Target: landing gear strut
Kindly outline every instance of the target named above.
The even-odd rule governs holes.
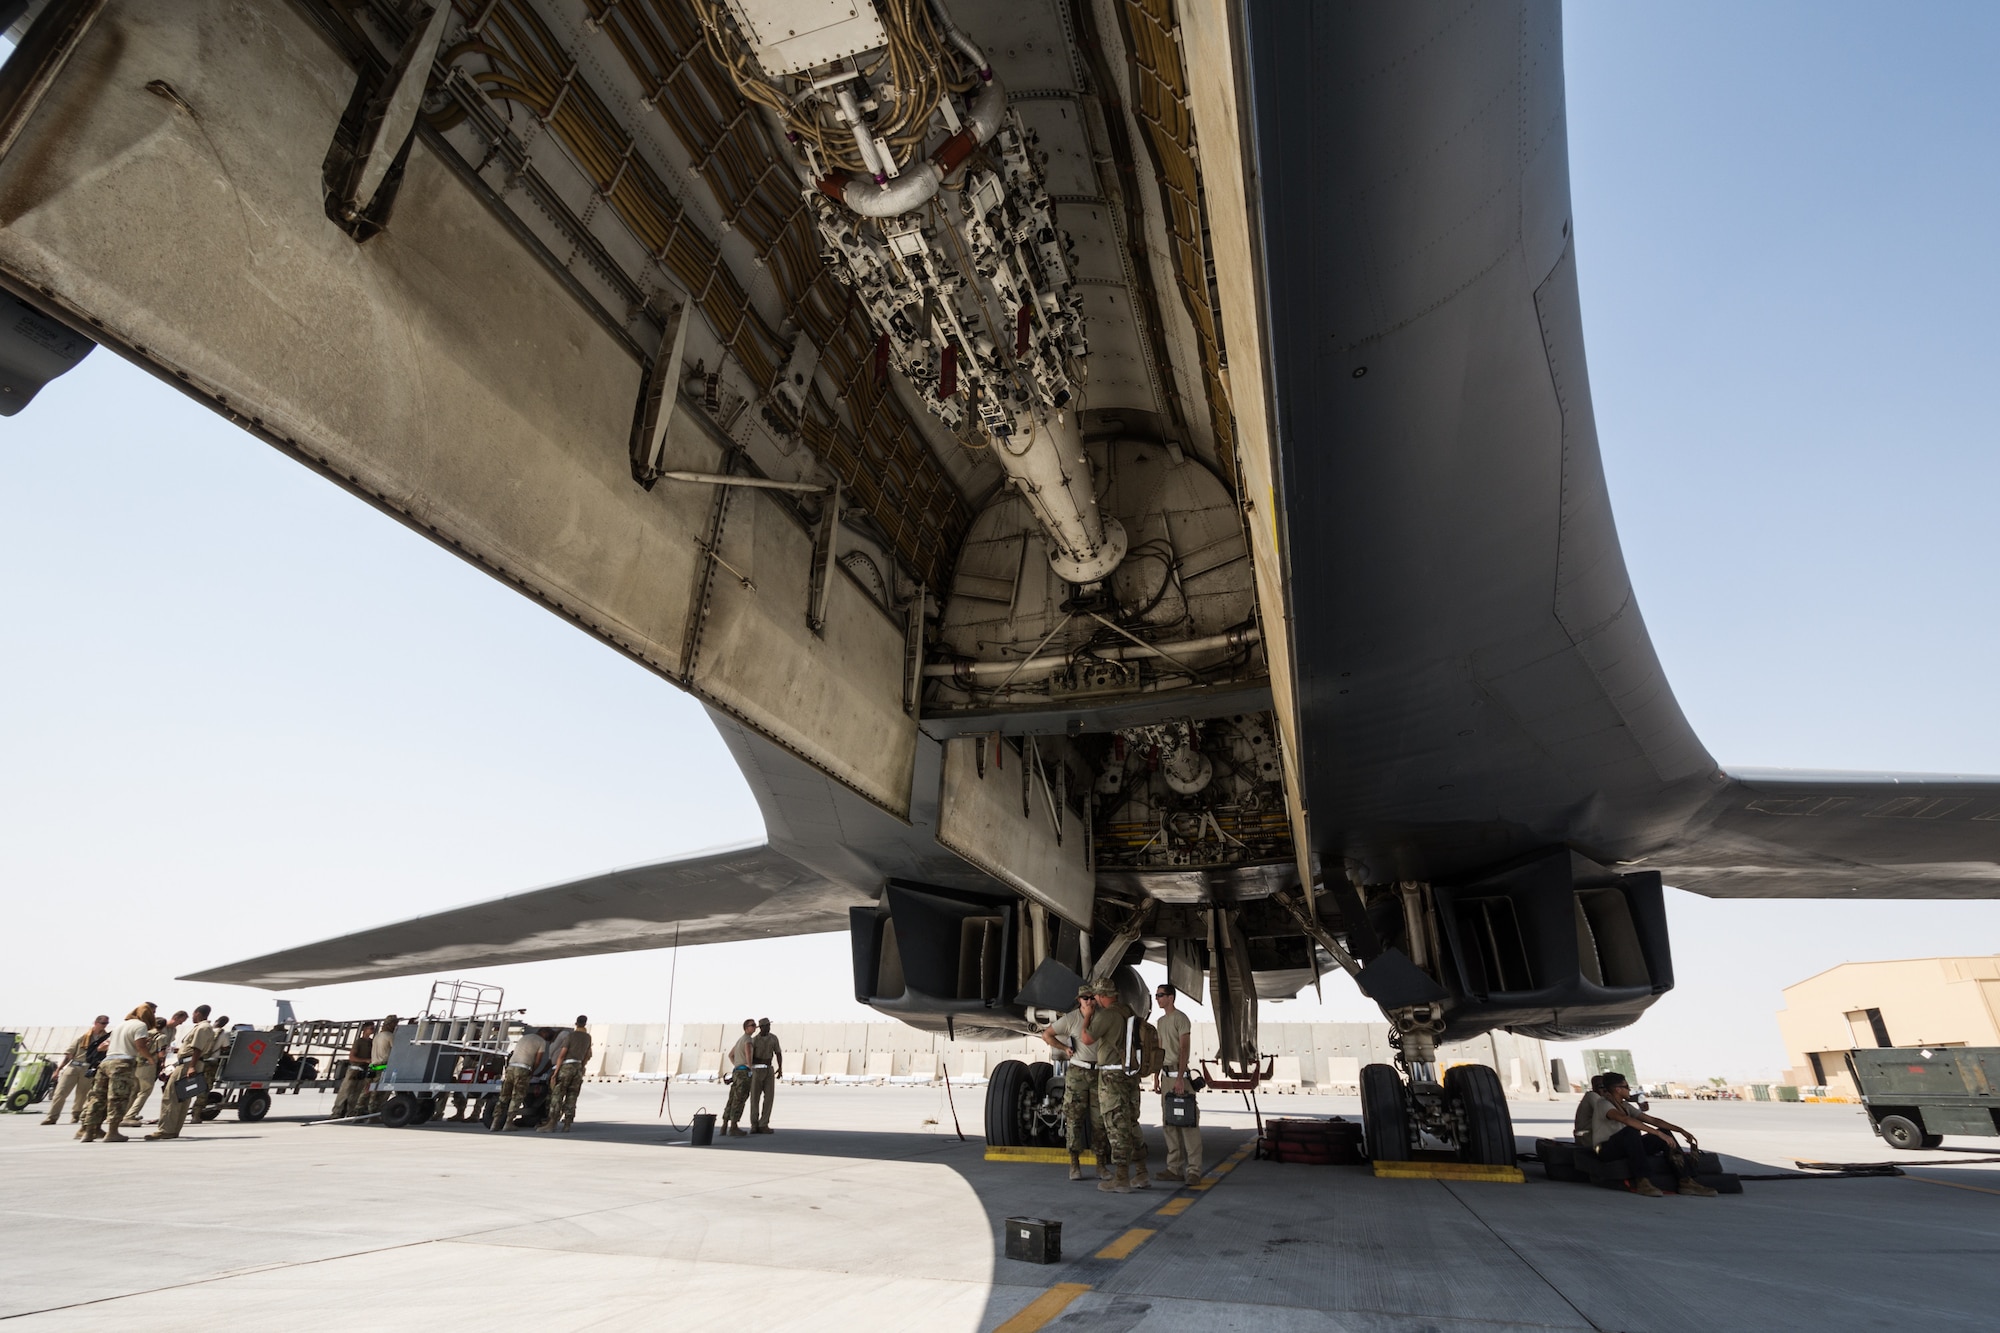
[[[1486,1065],[1459,1064],[1438,1077],[1436,1043],[1444,1025],[1441,1011],[1434,1004],[1401,1008],[1390,1014],[1401,1048],[1397,1067],[1374,1063],[1361,1070],[1364,1136],[1370,1158],[1379,1161],[1407,1160],[1422,1147],[1425,1134],[1454,1150],[1461,1162],[1491,1165],[1512,1165],[1516,1157],[1511,1117],[1497,1073]]]

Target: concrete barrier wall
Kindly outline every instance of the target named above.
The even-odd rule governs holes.
[[[981,1079],[1003,1059],[1048,1059],[1048,1047],[1035,1037],[1006,1042],[951,1041],[897,1022],[821,1023],[776,1021],[772,1028],[782,1042],[786,1075],[935,1079],[941,1069],[954,1078]],[[1260,1048],[1276,1061],[1273,1084],[1327,1091],[1354,1091],[1362,1064],[1392,1062],[1394,1050],[1386,1023],[1263,1023],[1260,1032]],[[740,1021],[680,1024],[670,1033],[663,1024],[599,1024],[593,1078],[721,1073],[725,1054],[740,1032]],[[1530,1097],[1548,1094],[1548,1058],[1542,1042],[1503,1032],[1440,1048],[1440,1064],[1479,1063],[1493,1066],[1512,1095]],[[1198,1058],[1218,1045],[1212,1024],[1196,1024],[1192,1048]]]
[[[59,1057],[75,1039],[88,1030],[88,1024],[69,1026],[36,1026],[14,1027],[0,1024],[0,1030],[13,1031],[19,1035],[17,1050],[24,1054],[44,1053]]]
[[[1006,1042],[951,1041],[895,1021],[867,1023],[773,1023],[785,1052],[787,1075],[936,1079],[941,1069],[954,1078],[981,1079],[1001,1060],[1047,1060],[1049,1048],[1035,1037]],[[1273,1084],[1338,1092],[1354,1092],[1362,1064],[1393,1061],[1393,1048],[1386,1023],[1264,1023],[1260,1030],[1260,1049],[1276,1059]],[[638,1075],[720,1073],[725,1052],[740,1032],[740,1019],[732,1022],[677,1024],[671,1032],[665,1023],[595,1023],[592,1078],[628,1078]],[[1541,1042],[1502,1032],[1439,1048],[1441,1065],[1472,1062],[1493,1066],[1512,1095],[1533,1097],[1548,1093],[1548,1058]],[[61,1053],[86,1027],[18,1027],[22,1051]],[[1217,1048],[1213,1025],[1196,1024],[1192,1048],[1198,1057]]]

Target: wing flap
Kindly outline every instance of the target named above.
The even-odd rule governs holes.
[[[279,990],[452,969],[666,947],[677,940],[684,944],[715,943],[847,929],[848,908],[868,900],[763,843],[622,869],[386,925],[191,974],[181,979],[246,985]]]

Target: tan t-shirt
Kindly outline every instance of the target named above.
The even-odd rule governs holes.
[[[204,1022],[196,1024],[181,1041],[179,1051],[182,1063],[190,1065],[205,1062],[213,1052],[219,1040],[219,1034],[208,1024]]]
[[[560,1035],[556,1042],[556,1053],[551,1057],[560,1063],[589,1061],[593,1048],[592,1039],[587,1030],[571,1029]]]
[[[1073,1049],[1073,1053],[1070,1057],[1070,1063],[1085,1067],[1094,1067],[1096,1061],[1091,1047],[1086,1046],[1079,1040],[1083,1027],[1083,1015],[1080,1007],[1064,1014],[1048,1027],[1051,1032]]]
[[[781,1054],[781,1045],[775,1034],[761,1032],[752,1038],[751,1047],[754,1065],[773,1066]]]
[[[524,1066],[531,1070],[537,1066],[546,1052],[547,1044],[535,1031],[530,1030],[523,1033],[517,1040],[510,1053],[509,1063]]]
[[[143,1057],[147,1049],[144,1044],[151,1035],[150,1024],[138,1019],[127,1019],[112,1029],[112,1036],[107,1048],[106,1061],[135,1061]]]
[[[1123,1066],[1125,1059],[1127,1022],[1132,1018],[1132,1011],[1120,1002],[1097,1007],[1086,1029],[1094,1041],[1089,1048],[1097,1064],[1101,1067]]]
[[[1576,1116],[1576,1140],[1579,1145],[1590,1147],[1594,1151],[1627,1126],[1610,1118],[1612,1113],[1619,1109],[1616,1103],[1602,1094],[1592,1091],[1584,1094]]]
[[[737,1066],[749,1066],[754,1061],[754,1044],[751,1036],[746,1034],[738,1039],[729,1051],[727,1062],[732,1072]]]
[[[1189,1062],[1194,1058],[1191,1044],[1192,1022],[1186,1014],[1176,1009],[1160,1016],[1155,1025],[1163,1050],[1163,1071],[1184,1072],[1184,1067],[1180,1062],[1181,1040],[1183,1036],[1190,1037]]]

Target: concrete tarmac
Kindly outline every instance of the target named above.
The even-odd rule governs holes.
[[[34,1329],[409,1328],[491,1323],[552,1329],[1183,1330],[1842,1329],[1993,1328],[2000,1305],[2000,1168],[1968,1160],[2000,1153],[2000,1140],[1949,1139],[1941,1151],[1897,1155],[1872,1136],[1854,1106],[1660,1102],[1654,1111],[1689,1127],[1745,1173],[1789,1169],[1794,1159],[1900,1162],[1906,1178],[1752,1182],[1741,1197],[1653,1200],[1531,1176],[1525,1186],[1375,1179],[1366,1168],[1284,1166],[1248,1157],[1252,1119],[1236,1096],[1204,1096],[1205,1144],[1216,1174],[1204,1189],[1112,1195],[1065,1181],[1062,1167],[984,1161],[979,1088],[959,1091],[960,1143],[941,1089],[788,1086],[777,1093],[777,1133],[694,1149],[657,1117],[659,1084],[588,1084],[573,1135],[491,1134],[465,1125],[308,1127],[295,1118],[329,1099],[279,1098],[271,1117],[253,1126],[226,1115],[173,1142],[82,1145],[35,1114],[0,1117],[0,1318]],[[1002,1220],[1015,1214],[1061,1220],[1065,1262],[1040,1267],[1003,1258]],[[1568,1128],[1571,1103],[1515,1103],[1521,1141]],[[1351,1099],[1267,1095],[1266,1114],[1359,1114]],[[674,1088],[673,1110],[684,1118],[716,1091]]]

